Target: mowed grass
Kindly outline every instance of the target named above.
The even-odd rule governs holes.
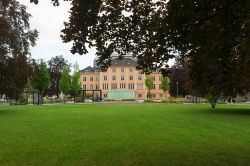
[[[65,105],[43,106],[14,106],[0,107],[0,165],[18,165],[16,166],[40,165],[106,165],[110,166],[115,165],[196,165],[216,165],[220,166],[229,165],[250,165],[250,107],[221,105],[217,107],[216,111],[211,111],[209,105],[185,105],[163,104],[140,104],[136,105]]]

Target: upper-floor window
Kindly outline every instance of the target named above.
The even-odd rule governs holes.
[[[91,83],[90,88],[91,91],[92,89],[93,91],[94,87]]]
[[[93,77],[90,77],[90,81],[93,81]]]
[[[133,68],[130,68],[129,71],[132,72],[133,72]]]
[[[117,84],[111,84],[111,89],[117,89]]]
[[[153,89],[156,89],[155,83],[153,86]]]
[[[152,76],[152,77],[155,82],[155,76]]]
[[[82,85],[82,89],[85,90],[86,90],[86,85]]]
[[[100,89],[100,88],[98,84],[96,84],[96,89]]]
[[[120,89],[125,89],[126,88],[126,84],[120,84]]]
[[[144,89],[144,83],[137,83],[137,89]]]
[[[133,80],[133,75],[130,75],[129,79],[130,77],[130,80]]]
[[[116,80],[116,76],[114,74],[112,77],[112,80]]]
[[[159,85],[159,89],[162,89],[162,85],[160,83]]]
[[[97,75],[96,77],[96,81],[99,81],[99,77]]]
[[[83,77],[83,81],[86,81],[87,80],[86,77]]]
[[[159,76],[159,81],[162,81],[162,76]]]
[[[134,89],[134,84],[128,84],[128,89]]]
[[[121,68],[121,72],[124,72],[125,71],[124,68]]]
[[[102,84],[102,89],[109,89],[108,85],[110,84]]]
[[[138,75],[138,80],[142,80],[142,75]]]
[[[112,68],[112,72],[116,72],[116,69],[114,68]]]
[[[124,75],[121,75],[121,80],[125,80],[125,79]]]
[[[107,76],[104,76],[104,80],[107,80]]]

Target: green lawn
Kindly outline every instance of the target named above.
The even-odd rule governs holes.
[[[16,166],[29,165],[59,165],[132,165],[196,165],[216,165],[220,166],[229,165],[250,165],[250,107],[219,105],[215,111],[211,113],[209,105],[185,105],[163,104],[141,104],[139,105],[70,105],[40,106],[22,106],[0,107],[0,165],[18,165]]]

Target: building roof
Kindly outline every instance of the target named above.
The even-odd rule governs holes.
[[[111,66],[129,66],[134,67],[138,65],[136,60],[135,60],[131,58],[125,58],[121,59],[117,58],[112,60],[111,61]],[[89,66],[80,71],[83,73],[87,73],[100,72],[100,69],[97,67],[93,67]]]
[[[117,58],[115,60],[114,58],[111,62],[111,66],[137,66],[138,65],[136,61],[130,58],[123,58],[122,60]]]
[[[81,71],[81,72],[86,73],[92,72],[90,73],[95,72],[99,72],[100,70],[98,68],[89,66],[87,67],[82,70]]]

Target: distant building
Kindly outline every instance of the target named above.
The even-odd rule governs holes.
[[[136,69],[137,63],[136,59],[131,56],[133,55],[128,55],[123,58],[125,59],[119,60],[118,55],[114,54],[112,56],[111,66],[104,72],[100,71],[96,64],[96,58],[94,61],[94,67],[89,66],[81,71],[81,83],[82,89],[89,90],[102,90],[102,99],[136,99],[138,100],[147,98],[147,89],[145,85],[145,75],[140,73],[141,72]],[[159,71],[152,71],[152,75],[154,79],[154,88],[151,92],[153,99],[162,99],[169,95],[168,91],[165,94],[161,88],[161,82],[162,76]],[[95,95],[99,95],[96,92]]]

